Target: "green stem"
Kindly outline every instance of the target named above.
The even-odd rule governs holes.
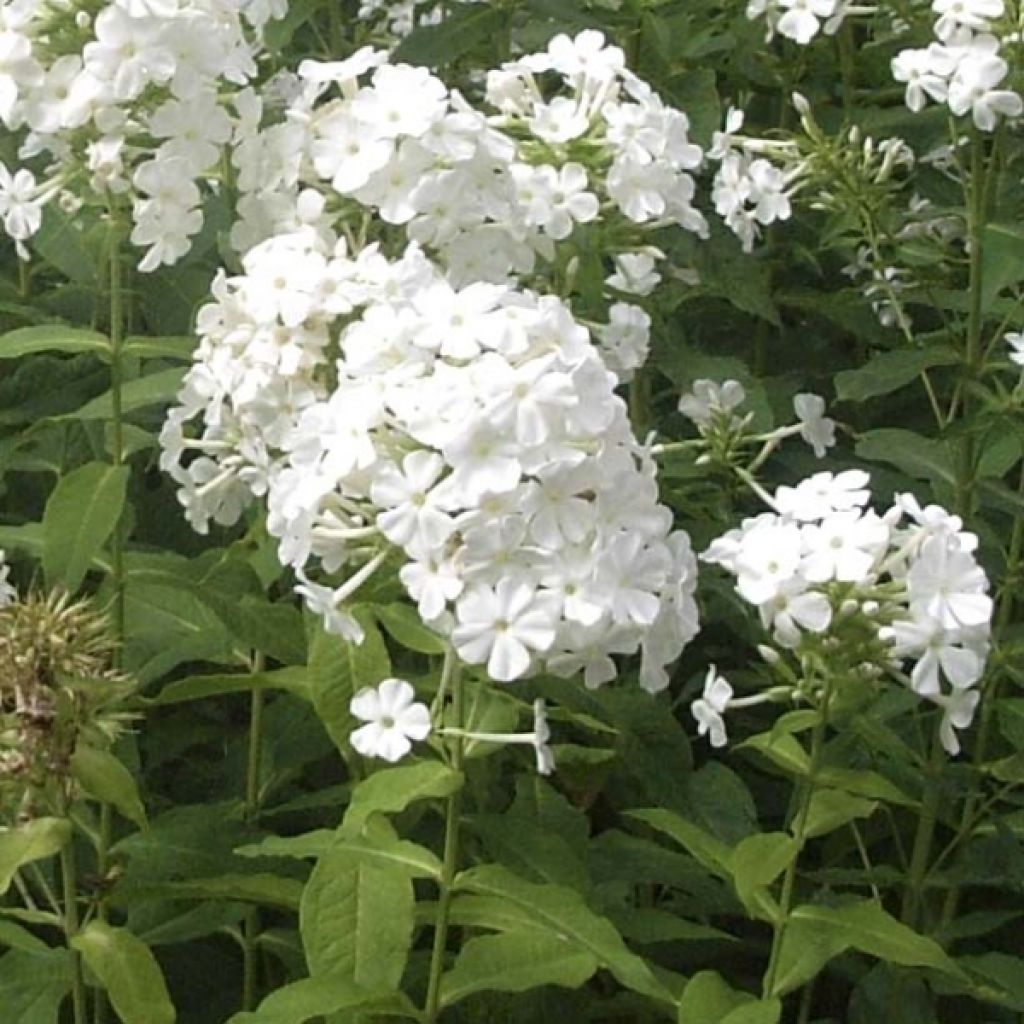
[[[124,332],[120,224],[112,214],[110,241],[109,263],[111,367],[110,376],[112,410],[111,427],[111,456],[114,466],[121,466],[124,461],[122,350]],[[115,527],[111,540],[112,579],[114,590],[114,628],[117,644],[115,656],[117,668],[120,664],[125,632],[124,539],[119,523]]]
[[[250,701],[249,742],[248,748],[244,816],[246,821],[252,821],[259,812],[261,799],[260,786],[264,700],[265,696],[263,689],[253,688]],[[253,906],[248,909],[242,923],[243,978],[242,989],[242,1011],[251,1011],[255,1008],[257,1000],[258,970],[258,938],[261,926],[258,907]],[[262,672],[264,665],[263,654],[256,652],[252,664],[252,672]]]
[[[930,757],[925,775],[923,799],[912,849],[907,882],[904,892],[900,920],[914,928],[920,927],[921,906],[924,884],[929,867],[932,847],[942,794],[942,788],[939,783],[946,758],[938,726],[934,735]]]
[[[73,847],[73,842],[68,842],[60,851],[60,863],[63,887],[63,924],[72,966],[72,999],[74,1024],[87,1024],[86,992],[80,954],[72,946],[72,941],[79,932],[78,901],[77,881]]]
[[[428,985],[423,1017],[424,1024],[435,1024],[440,1008],[440,986],[447,944],[451,903],[454,892],[454,882],[457,866],[463,786],[446,799],[445,816],[445,830],[441,880],[436,915]],[[463,689],[456,656],[450,647],[446,652],[441,680],[448,681],[452,695],[452,727],[461,731],[463,719]],[[464,739],[456,733],[450,739],[451,767],[460,772],[463,765]]]
[[[799,859],[806,844],[808,817],[816,785],[827,725],[830,688],[827,683],[823,691],[818,715],[812,731],[808,770],[801,787],[800,802],[792,828],[796,849],[793,857],[787,866],[780,893],[779,908],[774,925],[773,938],[769,962],[763,981],[763,998],[772,997],[776,985],[782,942],[789,919]]]

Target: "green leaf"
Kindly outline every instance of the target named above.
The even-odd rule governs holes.
[[[86,964],[107,991],[111,1004],[124,1024],[174,1024],[176,1017],[161,971],[148,946],[128,930],[114,927],[94,918],[71,942],[72,947],[80,952]]]
[[[121,351],[123,357],[146,358],[161,358],[190,363],[197,343],[193,336],[178,336],[148,337],[128,337],[124,342]]]
[[[842,371],[836,375],[834,381],[837,395],[840,400],[859,402],[875,397],[891,393],[914,381],[926,370],[935,366],[956,365],[961,359],[956,350],[948,346],[936,345],[918,349],[900,349],[873,355],[865,365],[853,370]]]
[[[123,883],[115,889],[113,899],[120,905],[131,907],[134,902],[150,900],[229,900],[271,906],[293,911],[299,908],[304,886],[297,879],[262,873],[248,874],[227,874],[215,877],[151,882]]]
[[[357,607],[352,611],[365,633],[363,642],[357,645],[338,635],[326,632],[319,621],[310,648],[307,674],[313,706],[331,738],[342,752],[350,751],[348,739],[355,722],[349,708],[350,700],[361,688],[375,685],[391,674],[390,660],[384,641],[367,608]]]
[[[890,464],[910,476],[919,479],[929,479],[934,484],[940,482],[951,486],[956,482],[950,451],[945,443],[933,440],[908,430],[897,428],[883,428],[864,432],[856,446],[856,452],[859,457],[867,460]]]
[[[127,413],[151,406],[169,404],[174,401],[180,389],[184,371],[183,367],[163,370],[128,381],[121,387],[122,413]],[[67,414],[66,418],[82,420],[97,419],[109,419],[113,414],[113,402],[112,393],[108,391],[72,412]]]
[[[545,928],[574,946],[593,955],[601,966],[607,969],[626,987],[663,1002],[674,1002],[670,993],[656,978],[644,961],[629,950],[610,921],[592,911],[575,891],[551,884],[536,884],[525,881],[498,865],[485,865],[468,869],[457,876],[455,888],[459,891],[494,897],[507,902],[535,918],[539,927]]]
[[[731,869],[737,894],[752,916],[771,919],[776,909],[775,904],[768,895],[766,889],[788,866],[797,854],[796,840],[785,832],[761,833],[746,837],[732,852]]]
[[[72,774],[88,794],[100,801],[111,804],[126,818],[142,828],[147,826],[147,818],[135,779],[125,766],[111,753],[87,745],[79,744],[71,759]]]
[[[966,976],[934,940],[921,935],[895,919],[874,901],[867,900],[838,907],[811,905],[798,906],[790,915],[780,948],[778,970],[772,995],[780,996],[799,987],[814,977],[829,960],[850,947],[889,963],[910,967],[928,967],[963,982]]]
[[[1017,225],[989,224],[984,226],[982,236],[982,291],[981,295],[982,311],[988,310],[1001,291],[1009,285],[1024,279],[1024,233]]]
[[[385,605],[374,605],[372,610],[377,619],[387,632],[400,644],[407,649],[430,655],[443,655],[446,649],[444,641],[435,633],[424,626],[416,611],[408,605],[400,602]]]
[[[796,737],[788,733],[781,733],[774,729],[750,737],[737,745],[737,749],[750,749],[754,750],[788,775],[797,776],[805,775],[809,771],[810,760],[807,752]]]
[[[678,1024],[718,1024],[734,1010],[753,1002],[754,998],[751,994],[734,990],[716,971],[704,970],[694,975],[686,985],[678,1006]]]
[[[319,829],[291,837],[269,836],[259,842],[242,846],[234,851],[237,855],[250,858],[273,857],[311,858],[317,859],[329,853],[336,843],[337,835],[336,831],[331,829]]]
[[[441,1005],[448,1006],[476,992],[485,991],[520,992],[546,985],[576,988],[585,983],[598,969],[599,962],[594,954],[555,934],[535,931],[510,931],[497,935],[478,936],[465,941],[451,970],[441,978]]]
[[[58,1024],[60,1007],[71,988],[72,968],[70,957],[65,949],[55,949],[40,953],[31,953],[16,949],[0,958],[0,1011],[4,1024]]]
[[[0,895],[6,893],[18,868],[27,863],[49,857],[59,852],[71,837],[71,824],[65,819],[48,817],[35,819],[13,828],[0,830]]]
[[[42,352],[55,351],[74,354],[93,353],[110,357],[110,341],[105,335],[92,331],[57,325],[43,325],[18,329],[0,335],[0,360],[17,358]]]
[[[734,1010],[721,1019],[720,1024],[778,1024],[781,1017],[782,1005],[779,999],[772,998],[749,1003]]]
[[[412,880],[404,870],[361,863],[331,852],[318,861],[304,890],[300,906],[300,930],[311,976],[334,975],[370,989],[397,990],[403,975],[413,935],[415,900]]]
[[[353,791],[350,805],[345,815],[344,824],[346,834],[357,834],[372,813],[397,814],[415,802],[424,799],[445,797],[455,792],[463,784],[462,774],[439,762],[425,761],[418,763],[395,766],[375,773],[358,784]]]
[[[354,983],[345,977],[326,975],[304,979],[288,984],[269,995],[255,1011],[237,1013],[228,1019],[227,1024],[304,1024],[311,1019],[341,1013],[352,1014],[358,1011],[417,1019],[420,1015],[405,996],[397,992],[373,992]]]
[[[805,830],[807,837],[814,837],[827,834],[858,818],[868,817],[876,810],[878,805],[876,801],[867,800],[836,789],[818,789],[812,794]]]
[[[0,919],[0,947],[5,947],[31,953],[46,953],[50,947],[35,935],[26,929],[12,921]]]
[[[714,874],[726,879],[731,879],[731,867],[732,851],[724,842],[677,814],[663,809],[654,808],[627,812],[628,816],[645,823],[669,836],[682,846],[698,861]]]
[[[129,473],[128,467],[90,462],[69,473],[58,482],[47,502],[43,517],[43,569],[49,585],[62,584],[70,593],[78,590],[94,557],[116,527],[124,505],[126,486]]]
[[[502,13],[489,5],[471,5],[455,8],[440,24],[419,26],[404,38],[393,54],[394,61],[434,67],[450,63],[486,41],[491,40],[502,25]]]

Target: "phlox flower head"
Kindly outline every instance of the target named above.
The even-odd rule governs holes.
[[[769,662],[776,665],[787,651],[801,663],[810,651],[834,678],[872,680],[886,672],[943,710],[941,737],[950,754],[960,749],[953,730],[969,725],[988,650],[992,604],[986,576],[974,557],[978,538],[962,529],[961,521],[938,506],[921,507],[911,495],[901,495],[881,517],[869,507],[868,475],[857,469],[838,474],[818,473],[792,487],[780,487],[772,499],[774,510],[748,519],[714,541],[701,557],[732,574],[738,596],[754,607],[774,646]],[[704,697],[693,706],[702,732],[711,730],[712,742],[725,736],[719,720],[731,697],[710,676]]]

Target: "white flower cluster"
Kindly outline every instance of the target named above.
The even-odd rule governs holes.
[[[798,187],[803,168],[792,145],[736,136],[743,124],[744,112],[731,107],[727,112],[724,131],[714,133],[712,145],[708,152],[709,158],[720,161],[712,186],[712,199],[717,213],[741,241],[745,252],[750,252],[763,227],[778,221],[788,220],[791,215],[791,197]],[[785,169],[778,167],[765,157],[762,153],[771,153],[789,158]]]
[[[906,83],[905,99],[908,107],[915,112],[922,110],[928,99],[947,104],[955,116],[971,115],[977,128],[983,131],[994,131],[1000,116],[1018,118],[1024,110],[1024,102],[1015,91],[999,87],[1009,73],[1009,64],[999,55],[1000,41],[992,31],[992,23],[1005,15],[1004,0],[933,0],[932,10],[938,17],[933,27],[937,39],[924,48],[902,50],[892,61],[892,72],[896,81]]]
[[[443,264],[452,283],[525,281],[555,259],[558,245],[571,237],[578,225],[599,221],[617,229],[622,252],[608,252],[617,268],[608,285],[620,293],[645,295],[658,279],[653,262],[663,254],[642,243],[645,230],[673,223],[704,237],[708,225],[693,204],[695,185],[691,173],[701,165],[703,151],[689,139],[686,115],[665,105],[651,88],[625,68],[623,52],[594,30],[572,37],[557,35],[545,50],[489,72],[479,109],[424,68],[390,63],[386,53],[366,47],[340,63],[304,61],[283,118],[268,125],[261,101],[255,97],[233,157],[242,198],[231,240],[239,251],[303,223],[329,227],[340,195],[372,211],[386,223],[399,226]],[[649,318],[639,307],[620,301],[599,339],[607,345],[611,366],[623,377],[642,362],[648,348]]]
[[[672,531],[672,514],[659,503],[653,459],[634,437],[613,375],[561,299],[483,282],[454,287],[414,244],[392,263],[373,245],[351,255],[310,228],[261,242],[244,257],[244,274],[215,281],[215,301],[200,310],[197,358],[162,432],[162,466],[176,478],[189,520],[202,532],[210,519],[230,524],[253,496],[266,496],[270,534],[280,538],[279,557],[301,575],[299,591],[334,630],[359,639],[359,627],[342,604],[393,551],[400,553],[402,581],[425,621],[450,638],[464,661],[485,666],[493,679],[512,680],[539,668],[564,676],[583,670],[592,687],[616,676],[612,654],[642,652],[641,683],[652,691],[668,685],[666,669],[696,631],[695,562],[685,533]],[[336,591],[302,575],[313,558],[328,572],[360,565]],[[201,416],[201,437],[190,439],[183,428]]]
[[[802,45],[808,44],[823,28],[826,34],[834,36],[847,16],[873,14],[876,7],[856,5],[847,0],[748,0],[746,15],[749,20],[765,18],[765,42],[770,41],[776,32]]]
[[[951,755],[960,749],[953,729],[969,725],[979,698],[977,688],[988,651],[992,605],[986,575],[974,558],[978,538],[963,530],[961,520],[937,506],[920,507],[911,494],[900,495],[883,517],[866,507],[870,498],[868,473],[851,470],[839,473],[819,472],[794,487],[779,487],[773,498],[774,511],[752,517],[714,541],[701,559],[721,566],[736,577],[737,594],[757,609],[762,624],[778,647],[798,653],[814,649],[833,676],[875,674],[881,669],[897,673],[915,693],[943,707],[942,740]],[[707,730],[732,700],[712,677],[696,715]],[[900,666],[911,663],[909,676],[902,676]]]
[[[222,149],[233,138],[238,118],[229,106],[230,92],[220,89],[225,82],[241,87],[254,73],[260,27],[286,11],[284,0],[114,0],[89,9],[34,0],[8,0],[0,9],[0,120],[9,130],[21,132],[20,159],[46,154],[52,161],[41,184],[25,167],[12,174],[0,164],[0,209],[6,230],[24,255],[23,243],[40,227],[43,205],[81,174],[99,198],[122,194],[132,198],[132,243],[147,248],[140,265],[142,271],[179,260],[204,222],[200,208],[205,179],[219,169]]]

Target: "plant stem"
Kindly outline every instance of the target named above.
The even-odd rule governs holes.
[[[946,756],[941,741],[940,729],[936,728],[925,778],[925,788],[911,855],[907,884],[904,890],[901,912],[901,921],[913,928],[919,927],[922,894],[931,856],[931,851],[942,793],[941,787],[938,783],[944,767]]]
[[[264,691],[258,687],[251,691],[250,704],[249,741],[248,748],[244,816],[246,821],[252,821],[258,813],[260,806],[260,775],[262,759],[262,733],[263,729]],[[258,962],[258,951],[257,942],[260,930],[259,907],[249,907],[242,923],[243,974],[242,993],[242,1011],[254,1010],[257,1000]],[[261,652],[255,652],[251,670],[256,673],[263,671],[264,659]]]
[[[87,1024],[86,994],[80,954],[71,944],[79,930],[77,882],[73,846],[73,842],[69,841],[60,851],[60,863],[63,887],[63,919],[65,935],[72,964],[72,999],[74,1024]]]
[[[445,831],[440,890],[436,914],[428,986],[423,1018],[424,1024],[434,1024],[438,1018],[440,998],[440,985],[447,943],[450,911],[457,865],[463,787],[461,785],[446,799],[445,816]],[[463,719],[463,688],[456,655],[450,646],[446,652],[442,675],[442,687],[447,679],[452,695],[452,727],[461,731]],[[463,766],[464,738],[456,733],[450,739],[451,767],[460,772]]]
[[[815,789],[827,724],[830,687],[826,682],[822,695],[819,714],[812,731],[808,770],[801,787],[800,803],[792,827],[796,848],[794,855],[786,869],[780,894],[778,915],[775,922],[772,945],[768,966],[763,981],[763,998],[772,997],[776,983],[782,942],[790,914],[798,862],[807,840],[807,826],[810,808]]]

